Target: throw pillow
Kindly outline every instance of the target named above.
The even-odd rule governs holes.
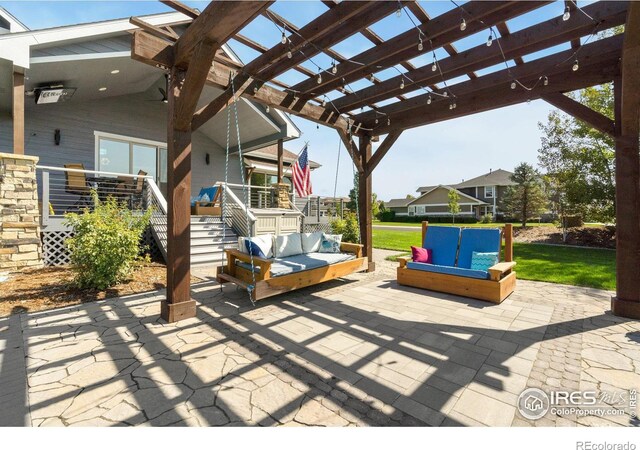
[[[471,265],[471,270],[476,270],[487,271],[489,268],[498,263],[498,252],[475,252],[475,250],[472,254]]]
[[[298,255],[303,253],[302,242],[301,237],[299,233],[293,233],[291,234],[283,235],[275,237],[274,250],[274,256],[277,258],[283,258],[289,256]]]
[[[273,257],[273,237],[270,233],[266,235],[257,236],[250,238],[243,238],[243,243],[245,248],[240,250],[244,253],[252,254],[258,257],[268,259]]]
[[[412,258],[414,262],[418,262],[432,264],[432,249],[427,249],[420,247],[411,246],[412,254]]]
[[[322,241],[323,232],[315,232],[313,233],[302,233],[301,236],[302,244],[302,248],[304,253],[318,252]]]
[[[323,233],[322,241],[319,250],[320,253],[340,253],[340,246],[342,238],[342,235],[329,235]]]

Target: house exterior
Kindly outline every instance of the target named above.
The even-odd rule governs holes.
[[[417,216],[446,216],[450,215],[448,203],[449,203],[449,192],[456,189],[450,186],[438,185],[424,191],[418,198],[412,199],[398,199],[385,203],[385,207],[395,212],[398,217],[406,216],[410,217]],[[486,203],[458,190],[460,212],[456,215],[467,217],[480,217],[481,212],[488,206]]]
[[[68,163],[82,164],[85,169],[105,172],[137,174],[140,169],[152,175],[162,191],[166,189],[167,163],[166,143],[167,129],[166,77],[163,70],[131,60],[131,33],[136,27],[124,19],[30,31],[6,11],[0,8],[0,151],[11,152],[14,145],[12,107],[15,81],[24,75],[24,154],[39,157],[39,165],[60,167]],[[287,115],[273,108],[268,112],[264,107],[241,97],[237,104],[242,151],[248,156],[254,150],[299,137],[300,132]],[[227,125],[227,114],[219,114],[194,132],[192,152],[192,191],[197,193],[200,188],[224,180]],[[177,12],[145,16],[143,20],[156,26],[171,24],[177,33],[182,32],[180,24],[189,18]],[[238,156],[230,158],[229,182],[241,183]],[[207,85],[198,103],[198,109],[217,96],[220,91]],[[242,64],[229,46],[223,46],[224,56],[238,64]],[[238,146],[235,132],[231,134],[230,151],[237,154]],[[47,94],[53,99],[56,91],[60,92],[57,102],[47,102]]]
[[[494,217],[501,213],[500,206],[502,200],[509,186],[515,185],[510,178],[514,173],[501,169],[495,170],[491,170],[485,174],[462,182],[454,186],[459,191],[478,199],[488,204],[484,209],[481,214],[491,213]]]

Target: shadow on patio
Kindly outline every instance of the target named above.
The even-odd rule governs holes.
[[[501,306],[398,286],[394,282],[352,283],[335,282],[249,307],[245,294],[226,287],[223,294],[214,282],[193,285],[193,296],[201,302],[197,318],[170,325],[158,319],[160,292],[21,316],[24,351],[21,347],[18,316],[0,321],[0,342],[3,348],[17,347],[27,355],[28,402],[32,425],[220,425],[271,424],[348,425],[517,425],[515,406],[519,391],[541,383],[531,373],[538,354],[545,351],[544,342],[554,342],[561,350],[566,364],[578,367],[559,374],[564,386],[579,389],[582,342],[562,340],[631,321],[604,314],[557,321],[553,307],[532,304],[530,310],[510,298]],[[19,360],[5,357],[0,368],[0,386],[19,378]],[[13,394],[15,405],[25,404],[27,398]],[[628,342],[638,333],[629,331]]]

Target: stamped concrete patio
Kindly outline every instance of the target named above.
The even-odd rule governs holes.
[[[354,275],[344,282],[335,282],[251,306],[243,293],[208,282],[193,286],[193,295],[200,303],[197,318],[169,325],[158,319],[161,292],[0,319],[0,425],[62,426],[169,425],[310,425],[333,426],[372,425],[469,425],[514,426],[638,425],[629,415],[604,418],[549,415],[532,423],[516,412],[516,398],[526,387],[610,390],[640,388],[640,323],[607,314],[610,292],[519,280],[516,293],[499,305],[398,286],[393,280],[393,265],[379,260],[377,273]]]

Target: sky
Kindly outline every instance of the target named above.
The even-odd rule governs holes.
[[[405,131],[373,173],[373,189],[380,199],[404,198],[408,194],[414,194],[419,186],[457,183],[499,168],[511,170],[519,163],[526,162],[536,165],[541,133],[537,124],[545,121],[553,107],[542,101],[536,100],[531,102],[412,129]],[[36,29],[173,11],[158,1],[0,1],[1,5],[31,29]],[[352,186],[353,166],[335,131],[292,115],[293,120],[303,133],[300,139],[287,142],[284,147],[296,153],[309,141],[309,158],[323,165],[311,175],[315,195],[332,196],[337,178],[337,196],[346,195]],[[302,26],[327,9],[319,2],[307,1],[279,1],[270,8],[297,25]],[[261,16],[243,30],[243,34],[269,47],[277,44],[281,37],[281,31],[276,24]],[[399,18],[394,13],[370,28],[385,40],[412,27],[417,20],[405,9]],[[524,28],[533,21],[545,20],[563,14],[563,2],[556,2],[507,22],[512,32]],[[332,48],[348,58],[352,58],[373,45],[361,36],[357,35]],[[451,1],[420,1],[421,6],[433,17],[455,7]],[[470,36],[456,43],[456,48],[461,51],[485,43],[489,33],[485,31]],[[245,64],[255,58],[258,53],[235,42],[230,42],[231,47]],[[319,55],[304,65],[314,71],[325,70],[331,66],[331,59],[325,55]],[[300,73],[290,71],[277,78],[284,82],[294,84],[305,79]],[[405,70],[400,66],[375,74],[382,79],[390,78]],[[411,61],[417,66],[431,63],[433,54],[429,51]],[[568,46],[560,46],[525,57],[525,61],[541,57],[551,51],[565,50]],[[208,3],[201,1],[184,1],[188,5],[203,10]],[[363,81],[347,86],[354,90],[368,86],[369,82]],[[455,93],[455,83],[468,80],[462,77],[447,84]],[[477,73],[480,74],[505,68],[503,64]],[[447,56],[442,50],[436,50],[436,57],[440,59]],[[418,95],[424,92],[418,90],[408,96]],[[380,107],[390,102],[381,102]]]

